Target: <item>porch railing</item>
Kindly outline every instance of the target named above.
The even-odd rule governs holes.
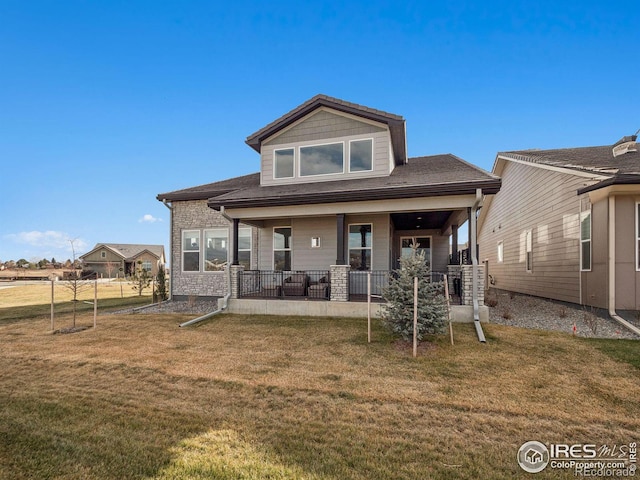
[[[462,283],[461,273],[437,272],[430,272],[426,281],[433,282],[443,282],[446,274],[449,285],[449,294],[453,303],[457,303],[462,304]],[[353,270],[349,272],[349,301],[367,301],[367,293],[368,271],[361,271]],[[389,285],[389,281],[397,275],[397,271],[388,271],[384,270],[378,271],[370,271],[371,275],[371,288],[372,302],[385,302],[382,297],[383,289]],[[444,286],[442,293],[444,296]]]
[[[243,298],[270,298],[279,299],[283,298],[298,299],[323,299],[328,300],[330,296],[330,271],[324,270],[284,271],[262,270],[246,270],[238,273],[238,297]]]

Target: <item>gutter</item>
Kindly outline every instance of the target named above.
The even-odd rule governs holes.
[[[170,255],[172,270],[173,268],[173,252],[172,248],[173,238],[173,207],[167,199],[163,199],[161,203],[170,210],[170,232],[169,255]],[[171,300],[172,296],[173,287],[173,283],[170,278],[170,283],[169,298],[166,300]],[[165,266],[165,274],[166,272],[166,264]]]
[[[477,211],[482,199],[482,189],[478,188],[476,191],[476,196],[475,201],[471,210],[470,222],[471,238],[473,243],[470,245],[472,257],[472,290],[473,310],[474,324],[479,341],[486,344],[486,340],[480,322],[479,313],[478,290],[478,270],[477,247]]]
[[[608,270],[609,283],[608,302],[608,313],[611,318],[635,334],[640,336],[640,329],[632,324],[628,322],[618,315],[615,309],[616,300],[615,265],[616,261],[615,238],[615,195],[610,195],[608,199],[609,221],[609,230],[608,234],[609,250],[608,261],[609,259]]]

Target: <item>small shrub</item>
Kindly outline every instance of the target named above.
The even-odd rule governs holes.
[[[413,338],[414,286],[414,277],[418,277],[418,300],[417,304],[418,316],[417,336],[418,340],[422,340],[424,335],[444,332],[447,317],[446,300],[443,294],[444,287],[443,282],[432,282],[428,281],[430,270],[426,264],[424,252],[418,252],[416,246],[412,246],[411,256],[400,258],[401,267],[396,277],[391,277],[388,286],[383,289],[383,298],[387,301],[382,312],[382,322],[394,333],[399,334],[406,340]]]
[[[583,316],[583,319],[585,323],[589,328],[595,336],[597,334],[598,326],[598,317],[592,312],[585,312]]]
[[[501,317],[507,320],[509,320],[513,318],[510,308],[509,310],[509,308],[505,308],[502,312]]]
[[[565,318],[566,318],[568,314],[567,309],[565,306],[561,306],[558,315],[559,313],[559,317],[564,319]]]
[[[498,302],[496,298],[488,298],[485,303],[488,307],[495,308],[498,304]]]
[[[195,295],[189,295],[187,299],[187,304],[189,308],[194,308],[197,300],[197,296]]]

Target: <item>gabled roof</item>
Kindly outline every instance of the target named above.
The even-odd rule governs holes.
[[[410,158],[408,163],[395,168],[390,176],[342,180],[327,182],[301,183],[269,186],[260,186],[258,178],[254,185],[210,198],[208,203],[213,209],[242,207],[278,206],[390,199],[448,195],[475,194],[476,188],[482,188],[485,194],[496,194],[500,188],[501,182],[500,178],[477,167],[451,154]]]
[[[326,107],[338,111],[385,124],[389,127],[395,157],[394,161],[397,166],[406,162],[405,119],[401,116],[349,102],[325,95],[319,94],[247,137],[246,143],[260,154],[262,142],[273,135],[321,107]]]
[[[165,200],[167,201],[203,200],[239,189],[257,185],[260,181],[260,172],[251,174],[189,188],[178,190],[157,195],[157,199],[161,201]]]
[[[536,164],[540,164],[602,175],[629,174],[640,174],[640,151],[630,151],[617,157],[613,156],[613,145],[608,146],[600,146],[543,150],[527,150],[503,152],[498,152],[498,157],[504,157]]]
[[[640,184],[640,145],[636,144],[634,150],[630,150],[614,157],[613,148],[623,143],[632,143],[636,140],[636,136],[626,136],[613,145],[543,150],[527,150],[503,152],[499,152],[497,158],[509,159],[564,169],[577,172],[593,174],[599,182],[581,189],[577,193],[581,194],[608,186],[620,184]]]
[[[160,259],[164,253],[164,245],[125,244],[102,243],[98,243],[92,250],[79,257],[84,258],[102,248],[106,248],[118,255],[124,260],[131,260],[137,257],[146,251]]]

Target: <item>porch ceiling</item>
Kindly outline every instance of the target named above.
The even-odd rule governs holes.
[[[417,230],[438,229],[442,229],[447,221],[454,212],[450,211],[430,211],[426,212],[396,213],[390,215],[396,230]]]

